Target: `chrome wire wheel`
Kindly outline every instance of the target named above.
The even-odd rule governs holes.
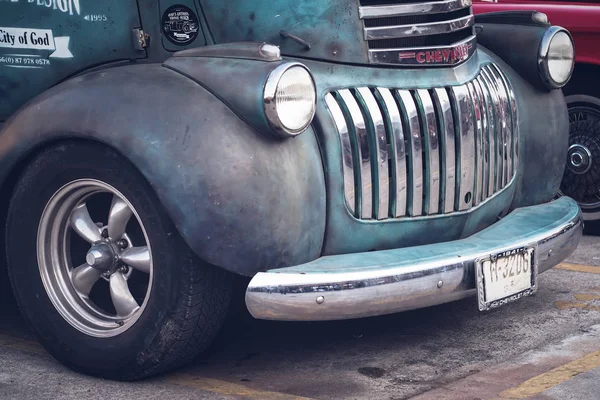
[[[79,179],[64,185],[51,197],[42,214],[37,235],[37,255],[39,270],[46,291],[55,308],[70,325],[89,336],[106,338],[121,334],[135,324],[144,311],[151,293],[153,274],[152,252],[144,225],[132,204],[117,189],[106,183],[92,179]]]
[[[569,108],[569,146],[565,171],[561,184],[560,193],[571,197],[578,202],[586,220],[593,220],[600,219],[600,100],[592,96],[580,95],[566,97]]]

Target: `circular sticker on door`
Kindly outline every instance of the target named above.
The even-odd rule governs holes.
[[[169,41],[177,45],[184,46],[194,41],[198,35],[199,25],[197,16],[190,8],[183,5],[175,5],[168,8],[163,15],[162,21],[163,33]]]

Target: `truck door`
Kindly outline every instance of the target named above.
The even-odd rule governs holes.
[[[23,104],[40,93],[65,79],[89,68],[112,62],[146,57],[145,51],[134,48],[133,29],[141,27],[136,0],[0,0],[0,121],[4,121]]]

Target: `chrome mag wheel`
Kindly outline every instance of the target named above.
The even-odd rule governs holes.
[[[94,337],[113,337],[127,330],[137,321],[144,310],[151,292],[153,275],[152,253],[146,231],[134,207],[119,191],[110,185],[95,179],[79,179],[64,185],[51,198],[44,209],[38,229],[37,242],[37,255],[40,275],[47,293],[54,306],[66,321],[81,332]]]
[[[560,192],[576,200],[579,204],[586,220],[595,220],[600,219],[600,100],[590,96],[571,96],[567,98],[569,109],[569,146],[565,171],[561,185]]]

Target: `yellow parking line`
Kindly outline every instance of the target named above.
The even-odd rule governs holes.
[[[560,269],[569,271],[582,272],[589,273],[600,274],[600,267],[598,266],[593,266],[577,264],[567,263],[562,263],[553,268],[558,269]]]
[[[560,301],[555,301],[555,305],[558,309],[563,310],[567,309],[578,308],[582,309],[587,307],[586,303],[571,301],[562,301],[558,300]]]
[[[205,377],[188,374],[176,373],[167,377],[164,381],[171,384],[195,388],[224,395],[229,395],[240,396],[246,399],[259,400],[310,400],[309,398],[276,392],[257,390],[238,384]]]
[[[573,295],[576,300],[580,301],[587,302],[595,300],[600,300],[600,295],[596,294],[582,293],[577,293]]]
[[[582,373],[587,372],[600,366],[600,351],[596,351],[581,358],[558,367],[547,372],[530,379],[515,387],[504,391],[499,394],[500,398],[515,399],[524,399],[539,394],[548,389],[558,385]]]

